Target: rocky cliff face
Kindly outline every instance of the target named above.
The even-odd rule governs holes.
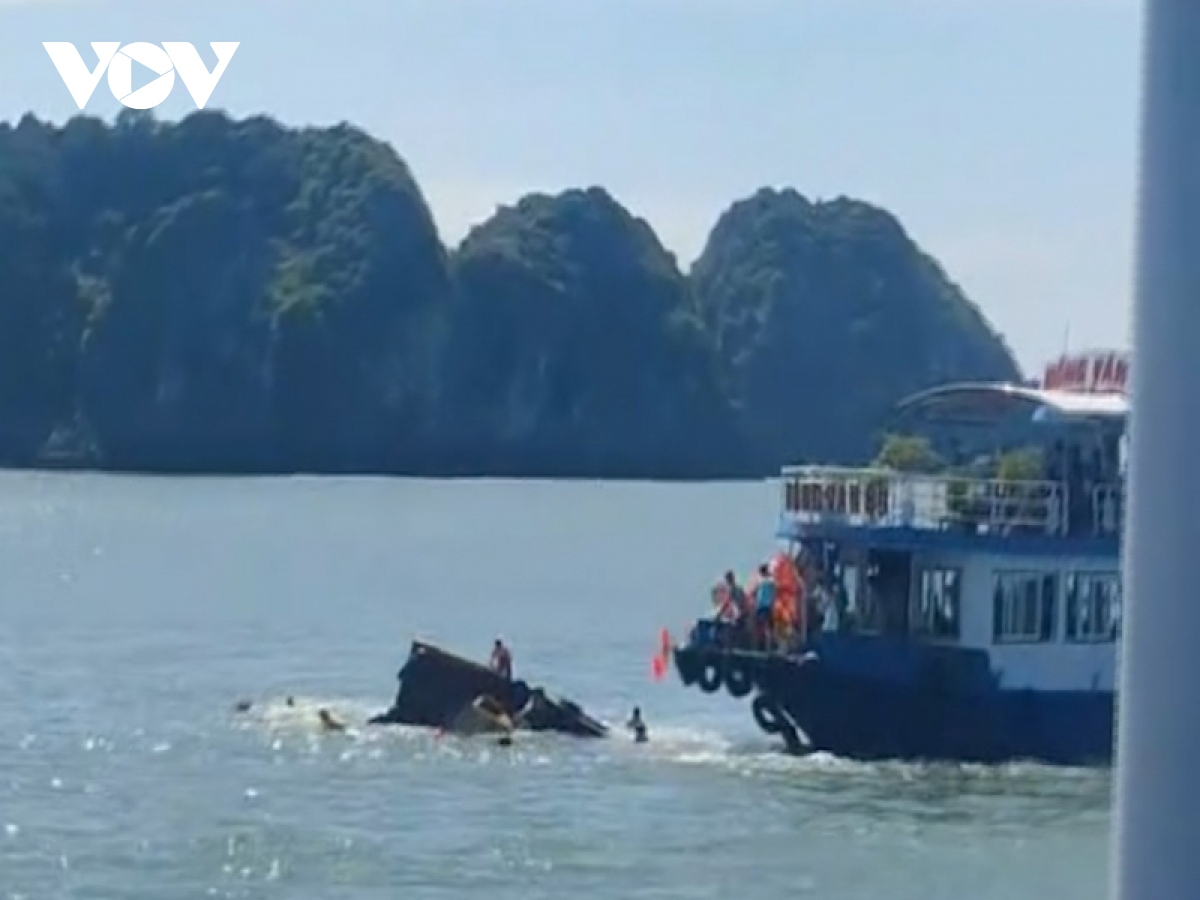
[[[961,379],[1006,380],[1019,378],[1019,369],[1006,345],[936,263],[913,243],[892,215],[868,204],[846,199],[813,203],[794,191],[765,190],[734,204],[721,216],[690,276],[707,331],[713,336],[728,374],[739,427],[750,443],[756,468],[771,469],[788,460],[868,458],[890,409],[905,395],[925,387]]]
[[[80,116],[61,128],[27,117],[14,127],[0,124],[0,464],[33,465],[54,462],[150,471],[333,472],[683,477],[767,473],[796,458],[865,458],[888,406],[908,391],[953,378],[1015,378],[1016,366],[1000,338],[888,213],[851,200],[812,204],[793,191],[765,191],[735,204],[717,223],[703,254],[686,278],[647,225],[599,188],[525,197],[481,224],[453,252],[444,248],[410,170],[391,148],[350,127],[290,130],[266,118],[235,120],[201,111],[174,125],[127,112],[112,126]]]
[[[599,187],[549,196],[528,196],[473,230],[455,254],[454,263],[460,294],[451,332],[456,338],[449,373],[465,446],[490,445],[498,463],[516,472],[568,473],[574,470],[634,475],[696,474],[736,463],[736,452],[723,456],[707,437],[729,433],[731,422],[718,382],[718,358],[693,309],[688,285],[647,224],[635,218]]]

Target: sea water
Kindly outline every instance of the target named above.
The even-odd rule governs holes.
[[[651,659],[662,626],[676,634],[707,605],[709,585],[728,567],[746,574],[770,546],[778,493],[770,483],[693,485],[360,479],[173,479],[12,473],[0,477],[0,900],[244,898],[554,898],[562,897],[955,900],[1091,900],[1104,894],[1110,793],[1107,773],[1046,768],[862,765],[822,756],[793,760],[754,727],[747,702],[651,680]],[[388,706],[410,639],[419,636],[484,659],[496,635],[512,646],[517,676],[544,683],[615,723],[641,705],[652,741],[640,746],[619,730],[610,742],[522,734],[511,748],[412,729],[364,727],[367,716]],[[345,734],[323,734],[315,715],[327,706],[351,726]]]

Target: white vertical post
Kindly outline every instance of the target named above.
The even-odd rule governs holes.
[[[1112,896],[1118,900],[1185,900],[1200,897],[1200,0],[1146,0],[1140,171],[1125,565],[1126,596],[1118,703],[1116,797]]]

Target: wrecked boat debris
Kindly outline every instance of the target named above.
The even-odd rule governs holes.
[[[372,725],[408,725],[438,728],[454,733],[475,734],[504,734],[513,730],[548,731],[583,737],[607,737],[608,728],[570,700],[555,697],[540,687],[531,686],[522,680],[511,680],[483,665],[422,641],[413,641],[408,659],[398,674],[400,686],[391,708],[369,720]]]

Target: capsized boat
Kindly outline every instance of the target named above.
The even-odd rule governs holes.
[[[480,696],[467,706],[454,718],[449,730],[463,736],[486,735],[510,735],[515,729],[515,723],[495,699],[489,696]]]
[[[523,680],[510,680],[483,665],[422,641],[413,641],[408,658],[398,675],[400,686],[391,708],[369,720],[372,725],[402,724],[440,728],[450,731],[501,733],[505,719],[513,728],[533,731],[551,731],[583,737],[606,737],[609,729],[571,700],[555,697],[541,687],[531,686]]]

